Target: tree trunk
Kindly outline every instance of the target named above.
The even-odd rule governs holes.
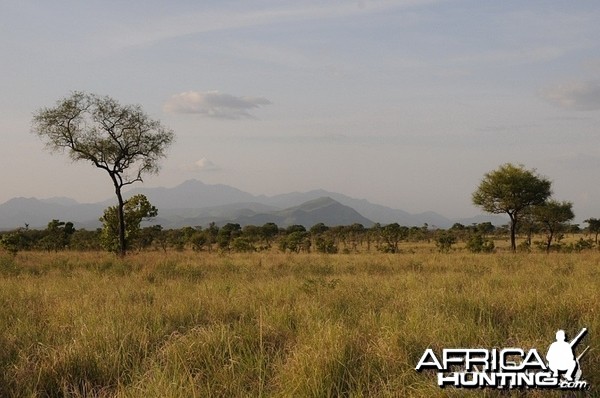
[[[124,207],[124,202],[121,191],[122,186],[119,183],[116,176],[110,173],[111,178],[113,181],[115,187],[115,191],[118,201],[117,211],[118,219],[118,236],[119,246],[116,254],[120,257],[125,257],[127,249],[126,246],[125,230]]]
[[[548,234],[547,235],[547,240],[546,251],[547,255],[550,251],[551,245],[551,243],[553,239],[553,230],[549,230]]]
[[[116,188],[116,193],[118,200],[118,220],[119,224],[118,229],[118,234],[119,244],[118,253],[117,253],[119,257],[125,257],[127,249],[126,246],[125,231],[124,208],[124,202],[122,196],[120,187]]]
[[[516,216],[512,213],[508,213],[511,221],[510,230],[511,246],[511,250],[514,254],[516,251],[516,236],[517,220]]]

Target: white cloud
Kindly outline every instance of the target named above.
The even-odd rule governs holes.
[[[271,103],[268,99],[260,97],[238,97],[216,91],[201,92],[191,91],[172,95],[165,103],[163,108],[166,112],[173,113],[184,113],[199,114],[214,118],[229,119],[253,118],[249,111]]]
[[[210,160],[204,157],[194,162],[194,167],[196,171],[216,171],[220,170],[220,167],[218,166]]]
[[[583,110],[600,110],[600,80],[592,81],[576,81],[559,85],[541,92],[542,97],[553,104],[566,109]]]
[[[221,171],[222,168],[210,160],[205,157],[193,162],[179,165],[179,170],[187,173],[204,172],[214,172]]]

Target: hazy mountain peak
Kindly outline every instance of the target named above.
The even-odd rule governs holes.
[[[208,185],[199,180],[195,179],[189,179],[174,187],[177,188],[189,187],[193,188],[194,187],[204,186]]]
[[[427,212],[420,214],[411,214],[404,211],[374,204],[364,199],[355,199],[345,195],[320,189],[302,193],[298,192],[278,195],[269,197],[264,195],[256,196],[227,185],[211,185],[195,179],[191,179],[171,188],[160,187],[154,188],[139,187],[126,192],[126,198],[139,194],[145,194],[152,204],[159,209],[160,223],[166,228],[177,228],[188,225],[203,226],[213,221],[222,224],[233,221],[242,224],[262,225],[267,222],[274,222],[279,225],[301,224],[308,227],[321,222],[331,226],[358,223],[369,226],[376,222],[383,224],[397,223],[407,226],[420,226],[426,223],[444,228],[462,220],[450,220],[434,212]],[[81,204],[72,199],[64,198],[37,199],[20,197],[12,199],[0,205],[0,229],[9,229],[21,226],[27,223],[33,228],[45,227],[52,219],[74,222],[87,228],[96,228],[99,224],[98,219],[107,205],[114,205],[114,198],[95,204]],[[506,224],[505,220],[496,216],[479,216],[466,223],[490,221],[497,225]]]
[[[316,199],[310,200],[303,203],[291,209],[296,209],[301,210],[310,211],[321,208],[338,205],[343,206],[342,204],[328,196],[324,196]]]
[[[50,197],[52,198],[41,199],[39,200],[45,203],[56,204],[66,206],[72,206],[80,204],[79,202],[71,198],[65,197]]]

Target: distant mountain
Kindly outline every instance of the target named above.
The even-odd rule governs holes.
[[[286,209],[269,213],[257,214],[250,216],[241,217],[235,220],[241,225],[263,225],[268,222],[272,222],[280,226],[284,227],[292,225],[302,225],[308,228],[319,223],[323,223],[328,226],[349,225],[356,223],[360,223],[367,227],[373,226],[373,222],[363,216],[355,210],[348,206],[342,204],[329,197],[323,197],[308,201],[300,205]]]
[[[503,225],[509,221],[503,217],[482,215],[467,219],[449,219],[435,212],[412,214],[405,211],[375,204],[363,199],[357,199],[338,193],[321,190],[288,193],[269,197],[264,195],[257,196],[226,185],[209,185],[196,180],[189,180],[172,188],[136,188],[128,191],[123,195],[128,198],[136,194],[145,194],[151,203],[159,209],[159,217],[150,222],[168,228],[178,228],[184,226],[205,226],[212,221],[222,225],[228,222],[235,222],[245,225],[250,224],[261,225],[267,222],[274,222],[281,226],[300,224],[309,227],[320,222],[330,225],[347,225],[357,222],[367,226],[377,223],[384,224],[397,223],[407,226],[421,226],[426,223],[431,227],[447,228],[458,222],[467,225],[472,223],[490,221],[495,225]],[[100,227],[99,218],[106,207],[114,205],[116,199],[110,198],[102,202],[91,204],[81,204],[70,198],[53,198],[47,199],[25,198],[14,198],[0,205],[0,229],[11,229],[24,226],[25,222],[33,228],[44,228],[51,219],[74,222],[76,227],[90,229]]]
[[[78,228],[78,223],[87,222],[94,219],[98,225],[98,219],[103,213],[104,206],[96,204],[80,204],[73,200],[69,202],[62,200],[58,202],[51,200],[42,200],[34,198],[14,198],[0,205],[0,229],[9,229],[23,227],[27,224],[33,228],[45,227],[53,219],[58,219],[64,221],[73,221]],[[60,204],[62,203],[72,203],[70,204]]]
[[[126,192],[125,197],[130,197],[137,194],[142,194],[146,195],[152,204],[158,208],[173,209],[195,209],[219,206],[230,204],[243,203],[259,202],[254,195],[226,185],[213,185],[205,184],[197,180],[188,180],[172,188],[135,188]],[[114,202],[113,198],[110,203]]]
[[[39,199],[40,201],[45,203],[56,204],[64,206],[75,206],[81,204],[75,200],[71,198],[65,197],[51,197],[53,198]]]

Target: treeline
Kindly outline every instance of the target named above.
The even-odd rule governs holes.
[[[458,223],[447,229],[432,228],[426,224],[420,227],[401,226],[397,223],[368,227],[358,224],[330,227],[320,223],[308,229],[300,224],[282,228],[273,223],[267,223],[261,226],[248,225],[243,227],[236,223],[228,223],[219,227],[214,222],[205,227],[186,227],[178,229],[165,229],[157,225],[130,230],[127,237],[129,250],[140,251],[144,250],[177,251],[189,250],[212,252],[254,252],[275,249],[286,252],[352,253],[362,251],[377,251],[389,253],[399,253],[401,242],[434,244],[438,251],[449,252],[460,242],[470,252],[494,252],[496,240],[508,240],[510,232],[508,226],[496,227],[488,222],[465,226]],[[72,222],[52,220],[45,229],[31,229],[26,227],[0,233],[0,247],[13,254],[29,250],[60,251],[64,250],[85,251],[111,250],[106,243],[106,229],[89,230],[75,229]],[[556,234],[550,249],[554,251],[580,251],[597,247],[600,230],[600,220],[588,219],[589,226],[583,230],[577,225],[564,225]],[[544,233],[543,224],[523,224],[518,232],[523,238],[519,250],[530,250],[536,248],[547,250],[547,241],[531,239]],[[563,240],[565,234],[582,234],[587,235],[567,244]]]

